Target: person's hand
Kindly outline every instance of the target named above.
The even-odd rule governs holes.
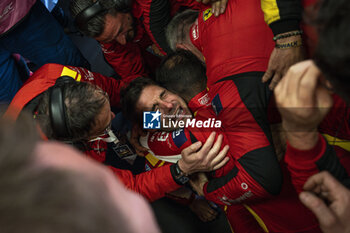
[[[300,193],[299,197],[302,203],[312,211],[316,216],[319,222],[321,230],[325,233],[350,233],[350,191],[341,184],[333,177],[327,172],[322,172],[312,176],[311,176],[305,184],[304,187],[305,192]],[[327,200],[329,204],[328,205],[319,197],[321,197]]]
[[[159,48],[158,48],[156,44],[152,44],[151,49],[152,47],[153,52],[158,56],[160,57],[164,57],[164,53],[163,55],[162,53]]]
[[[216,17],[224,13],[227,5],[228,0],[195,0],[198,2],[202,2],[203,4],[207,4],[211,3],[212,5],[212,12]]]
[[[204,194],[203,190],[204,184],[208,182],[207,175],[206,177],[205,173],[200,172],[202,173],[198,173],[191,175],[189,182],[194,191],[196,191],[197,194],[201,196],[204,196]]]
[[[144,156],[148,153],[148,149],[142,146],[139,141],[140,136],[144,136],[146,134],[136,125],[135,124],[132,128],[131,135],[129,140],[130,144],[134,147],[135,150],[138,155],[143,157]]]
[[[266,82],[272,78],[271,82],[269,87],[272,91],[281,79],[286,73],[289,67],[294,64],[304,59],[304,49],[300,46],[298,47],[294,47],[286,49],[274,48],[272,52],[269,60],[268,67],[262,79],[263,82]],[[300,35],[285,38],[277,40],[276,43],[279,44],[289,43],[295,41],[301,42],[302,40]]]
[[[303,150],[311,149],[317,142],[318,137],[317,128],[319,124],[328,112],[332,104],[332,98],[331,96],[320,80],[321,75],[320,71],[313,62],[310,60],[293,65],[288,71],[286,75],[277,86],[275,89],[276,104],[282,116],[282,124],[285,131],[287,139],[293,147]]]
[[[206,222],[211,221],[215,219],[218,213],[212,208],[210,206],[208,202],[204,199],[195,199],[189,206],[192,211],[196,214],[201,221]]]
[[[191,174],[196,172],[205,171],[212,171],[222,167],[227,163],[229,159],[226,155],[230,147],[227,145],[220,151],[221,146],[223,138],[220,134],[214,144],[216,132],[212,132],[202,147],[201,148],[202,143],[199,141],[182,150],[181,154],[182,158],[178,161],[178,165],[181,170],[186,174]]]

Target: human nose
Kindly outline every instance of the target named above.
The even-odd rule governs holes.
[[[123,34],[118,36],[118,40],[117,40],[121,45],[125,45],[126,43],[126,36],[127,35]]]
[[[170,102],[165,101],[161,100],[159,104],[160,108],[165,110],[165,112],[170,112],[173,107],[173,104]]]

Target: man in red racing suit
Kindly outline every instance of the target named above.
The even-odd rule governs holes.
[[[34,113],[36,105],[30,106],[34,103],[37,96],[45,91],[50,87],[54,85],[57,79],[62,76],[69,76],[80,82],[88,82],[98,86],[108,93],[111,106],[118,106],[120,99],[120,89],[125,85],[125,81],[105,77],[100,74],[91,72],[83,68],[69,66],[65,66],[58,64],[46,64],[33,74],[18,92],[12,101],[3,117],[9,117],[16,119],[24,108]],[[109,166],[124,184],[128,188],[141,194],[149,200],[152,201],[164,196],[166,192],[170,192],[180,187],[176,182],[170,165],[169,165],[144,173],[135,176],[130,172],[132,171],[117,169],[111,166]],[[100,141],[88,146],[92,149],[84,152],[90,157],[100,162],[104,162],[106,158],[106,152],[101,148],[107,148],[105,141]]]
[[[230,151],[237,149],[237,160],[252,178],[260,182],[265,189],[274,191],[274,183],[264,181],[258,174],[270,174],[275,171],[277,161],[271,143],[271,136],[266,115],[266,110],[269,93],[266,86],[261,84],[261,78],[266,69],[269,57],[273,47],[272,33],[264,22],[262,13],[260,9],[260,1],[229,1],[225,14],[217,18],[211,16],[210,8],[202,11],[197,19],[190,29],[189,34],[192,44],[204,55],[207,68],[209,95],[216,117],[223,122],[223,128],[230,142],[237,143]],[[267,228],[272,231],[287,231],[296,232],[308,230],[312,232],[319,232],[317,222],[313,216],[299,201],[296,193],[292,192],[293,188],[284,167],[282,167],[284,175],[282,194],[269,200],[270,205],[262,202],[251,204],[250,208],[264,221]],[[204,193],[208,199],[208,186],[210,191],[214,190],[220,194],[215,188],[228,187],[228,183],[236,174],[233,170],[232,173],[209,182],[204,188]],[[248,192],[237,199],[231,199],[221,195],[219,200],[227,204],[233,204],[246,199],[250,196]],[[285,208],[290,210],[280,220],[276,219],[278,208]],[[274,161],[274,166],[270,167],[270,161]],[[218,201],[217,195],[213,201]],[[289,224],[294,220],[295,224]],[[225,193],[230,193],[227,189]]]

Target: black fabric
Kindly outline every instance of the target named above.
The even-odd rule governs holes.
[[[170,12],[171,6],[169,0],[152,0],[150,8],[150,15],[149,13],[150,21],[150,30],[154,38],[158,44],[166,53],[170,53],[172,51],[171,50],[167,42],[165,32],[167,26],[171,19]]]
[[[276,0],[279,11],[280,19],[270,24],[270,26],[275,36],[276,35],[282,33],[299,29],[299,24],[301,20],[302,16],[302,8],[301,1],[297,0]]]
[[[246,72],[226,77],[216,82],[216,83],[224,81],[232,80],[235,84],[238,90],[241,99],[245,105],[247,109],[251,112],[255,120],[261,128],[269,140],[272,145],[273,145],[272,137],[269,125],[267,114],[267,108],[271,94],[272,93],[269,89],[267,84],[262,83],[261,79],[265,72]]]
[[[335,151],[332,146],[331,146],[327,143],[326,151],[323,155],[316,163],[317,166],[320,171],[324,171],[325,170],[331,173],[337,180],[342,181],[348,179],[349,179],[349,177],[345,169],[340,162],[338,157],[337,156]]]
[[[189,131],[190,137],[190,139],[192,144],[198,141],[196,137],[190,132],[192,131]]]
[[[266,147],[260,148],[249,152],[242,156],[238,161],[249,175],[263,187],[266,191],[272,195],[278,195],[281,191],[283,179],[282,172],[276,157],[273,146],[268,146]],[[270,161],[274,161],[273,163]]]
[[[348,179],[343,180],[341,183],[346,187],[349,189],[350,189],[350,178],[346,178]]]
[[[282,186],[282,174],[273,145],[272,137],[267,116],[267,108],[271,94],[271,92],[266,84],[262,83],[261,79],[264,73],[265,72],[246,72],[227,77],[220,80],[218,82],[231,80],[235,83],[241,99],[245,106],[251,113],[257,123],[263,131],[271,145],[251,151],[241,157],[238,161],[253,179],[257,181],[264,189],[272,195],[276,195],[279,194]]]
[[[207,192],[209,193],[215,191],[220,188],[224,186],[231,180],[235,177],[237,176],[239,169],[235,166],[229,173],[224,176],[218,177],[219,178],[210,179],[210,183],[209,181],[207,187]]]
[[[254,71],[252,72],[246,72],[237,74],[223,78],[215,82],[216,83],[218,83],[224,81],[232,80],[243,77],[256,76],[261,76],[261,78],[264,74],[264,72]]]
[[[115,153],[111,146],[111,143],[106,144],[108,145],[106,153],[106,158],[104,162],[105,165],[107,165],[120,169],[126,170],[130,170],[134,175],[144,172],[145,162],[145,158],[143,157],[137,156],[136,160],[134,161],[133,165],[129,164],[129,163],[122,159],[117,155]]]
[[[210,222],[203,222],[186,206],[179,204],[174,201],[167,198],[163,198],[151,203],[151,206],[161,230],[164,233],[215,233],[232,233],[232,232],[227,219],[223,212],[219,212],[219,213],[216,219]]]
[[[299,20],[283,20],[279,21],[272,23],[269,25],[271,29],[273,32],[274,36],[278,35],[279,34],[288,32],[293,31],[300,30],[300,24]]]

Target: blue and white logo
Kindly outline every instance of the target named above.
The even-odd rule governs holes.
[[[146,129],[160,129],[160,118],[161,114],[157,109],[156,113],[155,111],[145,112],[143,112],[143,128]]]

